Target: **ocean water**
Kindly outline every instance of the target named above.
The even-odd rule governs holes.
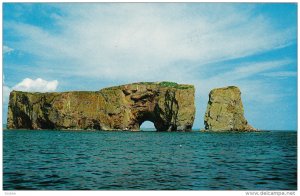
[[[10,190],[140,190],[297,190],[297,131],[277,132],[233,133],[171,132],[131,132],[79,131],[55,131],[3,130],[3,190]]]

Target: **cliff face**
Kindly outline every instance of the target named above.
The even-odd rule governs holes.
[[[76,92],[34,93],[15,91],[11,91],[8,110],[8,118],[7,129],[86,129],[109,130],[129,130],[138,131],[140,126],[144,121],[148,120],[152,122],[158,131],[190,131],[192,127],[195,116],[194,96],[195,90],[193,85],[184,85],[168,82],[163,82],[159,83],[136,83],[108,88],[103,89],[95,92],[80,91]]]
[[[205,126],[205,130],[214,131],[257,131],[251,126],[250,126],[244,116],[244,112],[243,105],[241,99],[241,93],[238,87],[233,86],[229,86],[229,87],[214,89],[209,93],[209,99],[204,121]]]

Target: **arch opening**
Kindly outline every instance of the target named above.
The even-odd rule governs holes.
[[[140,124],[140,131],[150,132],[153,131],[157,131],[157,130],[154,125],[154,123],[148,120],[145,121]]]

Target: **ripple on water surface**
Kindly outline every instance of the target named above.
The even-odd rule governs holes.
[[[189,133],[131,132],[75,131],[27,131],[15,130],[3,132],[3,190],[110,190],[126,190],[130,189],[139,190],[252,190],[297,190],[297,132],[232,133],[207,133],[193,132]]]

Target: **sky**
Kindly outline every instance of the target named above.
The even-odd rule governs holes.
[[[297,3],[291,3],[47,3],[3,3],[3,122],[6,123],[9,92],[14,90],[46,92],[80,90],[98,90],[105,87],[144,81],[150,82],[163,81],[170,81],[182,84],[193,84],[196,89],[195,99],[196,109],[196,117],[193,128],[204,128],[203,121],[210,89],[228,86],[238,86],[241,90],[246,119],[254,128],[270,130],[297,130]]]

